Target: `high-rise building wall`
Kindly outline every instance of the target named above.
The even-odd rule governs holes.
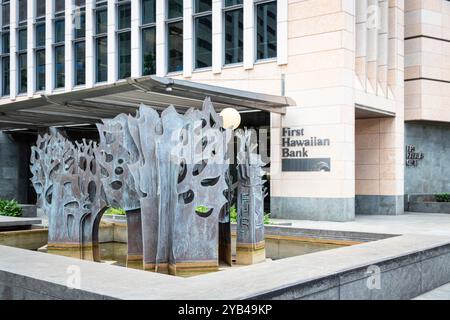
[[[445,74],[448,63],[445,52],[449,39],[449,0],[403,1],[399,0],[115,0],[2,0],[0,72],[1,104],[24,100],[41,95],[84,89],[146,75],[157,75],[258,92],[290,96],[297,106],[286,108],[286,114],[270,114],[270,162],[271,212],[274,217],[344,221],[352,220],[356,214],[403,214],[405,170],[405,120],[450,121],[450,112],[446,112],[447,79]]]

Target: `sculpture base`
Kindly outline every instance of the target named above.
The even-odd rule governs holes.
[[[48,243],[47,248],[47,252],[53,254],[74,258],[85,260],[94,261],[100,261],[99,253],[98,249],[98,245],[82,245],[78,244],[56,243]]]
[[[143,269],[143,256],[141,255],[132,255],[128,254],[126,264],[127,268],[139,269]]]
[[[199,262],[182,262],[174,264],[169,265],[169,274],[171,275],[183,277],[189,277],[203,274],[212,272],[216,272],[219,270],[219,266],[218,261],[203,261]]]
[[[142,264],[145,271],[149,271],[159,273],[165,274],[169,274],[169,268],[167,263],[159,264],[149,263]]]
[[[255,244],[242,244],[238,243],[236,246],[236,263],[239,265],[251,265],[263,262],[266,260],[265,241]]]

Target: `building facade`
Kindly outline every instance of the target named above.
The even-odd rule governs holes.
[[[149,0],[3,0],[1,4],[1,94],[0,105],[27,100],[37,96],[84,89],[123,81],[127,78],[151,75],[164,76],[227,87],[291,97],[298,105],[286,109],[283,115],[272,113],[266,124],[270,129],[270,209],[273,217],[282,218],[341,221],[353,220],[356,214],[403,214],[405,193],[429,193],[450,191],[450,184],[444,164],[448,158],[450,130],[446,123],[450,122],[450,2],[445,0]],[[9,193],[0,193],[0,197],[20,197],[11,186],[23,183],[23,169],[3,164],[2,175],[9,174]],[[0,146],[10,158],[21,157],[16,145],[4,132],[0,137]],[[421,150],[427,155],[422,159],[405,159],[407,145],[413,156]]]

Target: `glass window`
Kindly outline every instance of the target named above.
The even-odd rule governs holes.
[[[156,30],[154,26],[150,28],[146,28],[142,30],[142,49],[143,69],[142,71],[143,75],[151,75],[156,73]]]
[[[274,2],[264,3],[257,5],[257,59],[266,59],[276,57],[277,53],[277,1],[272,1]]]
[[[146,24],[153,23],[156,21],[156,13],[155,15],[156,7],[156,1],[154,0],[142,0],[142,24]]]
[[[46,6],[46,0],[36,0],[36,17],[38,17],[45,16]]]
[[[84,0],[75,0],[74,2],[75,6],[82,7],[86,5],[86,1]]]
[[[18,93],[25,93],[27,90],[27,55],[28,54],[24,53],[18,55],[19,83]]]
[[[183,15],[183,0],[168,0],[167,4],[168,6],[168,18],[170,19],[180,17],[184,16]]]
[[[9,56],[5,57],[2,57],[2,95],[9,95],[10,93],[10,60]]]
[[[85,43],[86,42],[82,41],[81,42],[77,42],[74,44],[74,48],[75,74],[75,85],[81,85],[85,84]]]
[[[212,10],[212,0],[195,0],[195,6],[194,4],[195,12],[196,13],[198,13]]]
[[[129,4],[118,5],[118,30],[123,29],[130,28],[131,26],[131,5]]]
[[[46,40],[45,37],[46,28],[45,23],[41,23],[36,25],[36,31],[35,29],[36,35],[36,47],[44,47],[45,45]]]
[[[55,39],[54,41],[55,43],[64,42],[65,38],[65,20],[56,20],[55,23]]]
[[[19,0],[18,5],[19,18],[19,22],[24,21],[27,19],[27,0]]]
[[[45,61],[45,49],[41,49],[36,51],[36,89],[39,91],[45,90]]]
[[[168,72],[183,71],[183,20],[178,22],[168,24]]]
[[[118,37],[119,59],[119,79],[127,78],[131,76],[131,32],[124,32],[123,33],[119,33]]]
[[[60,12],[65,10],[65,0],[54,0],[54,6],[55,12]]]
[[[75,12],[75,21],[74,26],[75,34],[74,32],[75,39],[84,38],[85,36],[85,27],[86,13],[83,11],[80,12],[76,11]]]
[[[19,29],[18,34],[18,50],[26,50],[27,48],[27,29]]]
[[[107,39],[106,37],[96,38],[96,82],[102,82],[107,81]]]
[[[96,33],[98,34],[107,33],[107,10],[105,7],[104,9],[100,9],[96,11]]]
[[[10,50],[10,33],[8,32],[2,34],[2,53],[5,54],[9,54]]]
[[[6,26],[10,24],[10,4],[8,3],[6,3],[2,5],[2,26]]]
[[[237,5],[241,5],[243,4],[243,0],[225,0],[225,7]]]
[[[65,60],[64,62],[65,56],[65,47],[63,46],[56,46],[55,49],[55,88],[60,88],[65,86]]]
[[[195,68],[201,68],[210,67],[212,64],[212,16],[210,15],[195,18]]]
[[[225,40],[225,64],[239,63],[243,61],[243,10],[238,8],[237,10],[225,11],[224,15],[225,25],[225,34],[224,32]]]

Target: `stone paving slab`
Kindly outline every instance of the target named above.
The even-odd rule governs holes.
[[[445,285],[428,292],[417,297],[412,300],[450,300],[450,283],[449,283]]]
[[[28,226],[32,225],[39,224],[41,223],[41,219],[37,218],[18,218],[14,217],[0,216],[0,228],[5,227]]]
[[[72,270],[78,269],[81,277],[81,291],[90,293],[93,298],[116,299],[180,299],[197,300],[220,299],[244,299],[249,298],[316,280],[327,279],[332,280],[346,272],[352,272],[353,281],[365,282],[365,279],[358,280],[359,275],[354,275],[353,270],[360,269],[363,275],[363,268],[406,256],[409,263],[414,263],[414,255],[433,249],[450,244],[448,237],[440,237],[425,235],[405,235],[372,242],[273,261],[251,266],[233,269],[190,278],[180,278],[118,267],[36,252],[0,246],[0,283],[6,283],[4,277],[13,274],[21,281],[28,282],[19,285],[23,288],[35,287],[39,278],[39,284],[44,283],[46,287],[38,289],[40,293],[68,298],[67,294],[76,295],[78,291],[67,292],[66,285]],[[396,280],[400,281],[399,276],[395,274]],[[79,292],[79,298],[85,297]],[[392,270],[398,270],[395,265]]]

